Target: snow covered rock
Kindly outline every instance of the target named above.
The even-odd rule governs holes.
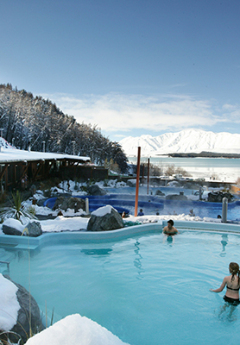
[[[44,330],[40,333],[34,336],[27,341],[26,345],[130,345],[123,342],[120,339],[105,328],[101,326],[97,323],[85,317],[81,316],[78,314],[68,316],[56,323],[52,326]]]
[[[157,190],[155,194],[155,195],[159,196],[163,196],[161,197],[165,196],[165,192],[164,194],[161,190]]]
[[[58,196],[53,207],[53,211],[54,210],[60,209],[66,211],[68,208],[68,198],[64,197],[65,196],[60,196],[59,198]]]
[[[77,212],[81,209],[84,210],[86,209],[85,203],[85,200],[80,198],[75,197],[71,197],[68,204],[70,209],[74,209],[76,213]]]
[[[16,301],[12,295],[11,298],[11,302],[9,299],[9,292],[8,288],[1,296],[4,296],[4,300],[9,300],[9,306],[5,308],[4,312],[1,308],[0,326],[0,330],[7,331],[11,331],[16,333],[20,335],[23,341],[26,342],[28,337],[30,333],[29,320],[29,305],[31,305],[31,328],[33,333],[41,331],[43,327],[39,308],[35,300],[23,286],[12,281],[8,275],[4,276],[0,275],[1,282],[0,286],[7,281],[11,288],[14,292],[16,297]],[[9,338],[13,343],[17,340],[15,335],[9,333]],[[9,323],[8,318],[10,321]]]
[[[188,199],[185,195],[181,194],[171,194],[166,196],[166,200],[188,200]]]
[[[4,234],[9,235],[21,236],[23,231],[24,227],[20,221],[16,219],[10,218],[9,218],[5,220],[2,226],[2,230]]]
[[[136,187],[136,179],[130,179],[127,181],[127,185],[130,187]]]
[[[36,237],[41,235],[42,234],[42,230],[40,222],[36,221],[31,221],[26,225],[22,225],[22,223],[21,222],[17,220],[12,218],[8,218],[3,224],[2,229],[3,233],[7,235],[10,235],[21,236],[25,228],[27,228],[27,230],[28,231],[24,232],[24,235],[32,237]]]
[[[89,186],[87,191],[89,191],[87,192],[91,195],[103,195],[107,194],[105,190],[100,188],[99,186],[95,184],[96,185]]]
[[[124,224],[122,218],[119,214],[112,206],[108,205],[107,206],[101,207],[92,213],[90,219],[88,223],[87,230],[90,231],[102,231],[119,229],[124,227]]]
[[[1,274],[0,275],[0,293],[1,297],[0,302],[0,334],[2,330],[3,331],[8,331],[12,329],[17,321],[18,312],[20,308],[19,302],[18,302],[16,293],[18,289],[17,286],[7,279]],[[0,339],[2,339],[1,336]]]
[[[59,196],[61,197],[57,197],[56,201],[53,207],[53,210],[61,209],[62,210],[67,211],[67,209],[74,209],[77,213],[80,209],[85,210],[85,200],[81,199],[82,198],[71,197]]]
[[[26,235],[32,237],[36,237],[41,235],[42,233],[41,223],[37,221],[30,221],[26,227],[27,229]]]
[[[208,195],[208,202],[222,202],[223,198],[227,198],[229,202],[233,199],[233,195],[227,192],[226,193],[220,192],[209,192]]]

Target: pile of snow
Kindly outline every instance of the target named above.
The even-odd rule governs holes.
[[[72,217],[66,218],[62,216],[59,216],[58,218],[40,221],[43,233],[44,232],[52,232],[71,231],[75,231],[86,230],[89,219],[88,218],[78,217]]]
[[[9,218],[5,220],[3,224],[7,226],[11,227],[21,232],[23,232],[23,231],[25,227],[19,220],[11,218]]]
[[[97,217],[102,217],[109,213],[111,213],[111,210],[114,208],[110,205],[106,205],[106,206],[101,207],[96,210],[93,213],[92,211],[92,215],[99,216]]]
[[[137,155],[138,147],[139,145],[141,148],[141,155],[146,157],[160,155],[160,154],[177,153],[199,153],[203,151],[219,153],[239,153],[240,143],[240,134],[233,134],[225,132],[219,133],[194,129],[189,129],[174,133],[167,133],[154,137],[150,135],[143,135],[139,137],[126,137],[119,142],[127,156],[132,156]]]
[[[109,331],[95,322],[85,317],[80,316],[79,314],[75,314],[66,317],[52,326],[30,338],[26,343],[26,345],[41,345],[45,344],[58,345],[121,345],[129,345],[121,341],[118,337],[114,335]]]
[[[7,279],[1,274],[0,275],[0,297],[1,295],[0,302],[0,329],[4,331],[8,331],[12,329],[17,322],[18,312],[20,308],[19,302],[18,302],[16,293],[18,289],[17,286]]]

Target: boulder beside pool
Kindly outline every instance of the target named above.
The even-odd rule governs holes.
[[[100,196],[105,195],[108,193],[103,189],[101,188],[97,185],[92,185],[88,187],[87,190],[89,195],[98,195]]]
[[[23,234],[27,236],[34,237],[40,236],[42,234],[42,230],[40,222],[31,219],[27,225],[23,225],[20,221],[17,220],[12,218],[9,218],[3,222],[2,229],[3,233],[7,235],[22,236]],[[26,231],[23,230],[27,229],[26,230]]]
[[[25,344],[30,334],[30,324],[31,326],[31,330],[33,334],[42,331],[44,328],[42,322],[40,311],[39,307],[35,300],[25,288],[19,284],[15,283],[9,276],[5,275],[0,275],[2,294],[3,300],[1,304],[0,333],[9,331],[15,333],[8,333],[8,337],[12,342],[16,343],[20,338],[16,335],[17,333]],[[1,340],[6,341],[5,332],[0,338]],[[31,322],[29,321],[31,316]]]
[[[124,224],[122,218],[118,212],[112,207],[112,206],[108,205],[107,206],[101,207],[92,213],[88,223],[87,230],[90,231],[102,231],[113,230],[117,229],[124,228]]]
[[[67,209],[74,209],[77,213],[80,209],[85,210],[85,200],[75,197],[70,197],[60,196],[59,198],[58,196],[53,207],[53,210],[61,209],[62,210],[67,211]]]

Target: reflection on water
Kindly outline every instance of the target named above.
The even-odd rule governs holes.
[[[141,263],[142,257],[140,253],[140,244],[138,240],[136,240],[136,243],[134,245],[136,249],[135,248],[134,252],[136,255],[134,261],[134,265],[137,269],[138,275],[137,279],[142,279],[142,278],[141,274],[145,271],[144,270],[142,267],[142,261]]]
[[[219,310],[217,310],[217,314],[219,319],[220,320],[224,322],[232,322],[237,321],[237,306],[232,305],[227,302],[224,302],[226,303],[222,306],[221,306]]]
[[[228,243],[228,236],[227,234],[223,234],[222,237],[222,242],[221,240],[222,247],[222,251],[220,255],[220,256],[224,256],[226,255],[225,250],[225,248]]]
[[[82,249],[81,252],[87,255],[101,255],[105,256],[110,255],[110,254],[112,251],[112,249],[108,248],[102,248],[100,249]]]

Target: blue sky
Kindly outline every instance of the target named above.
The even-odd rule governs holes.
[[[240,0],[234,0],[94,0],[42,1],[28,0],[1,0],[0,5],[0,83],[9,83],[17,87],[52,100],[64,112],[75,117],[78,121],[98,125],[102,132],[112,140],[119,140],[127,136],[138,136],[144,134],[159,135],[166,132],[173,132],[188,128],[199,128],[216,132],[226,131],[233,133],[240,133],[240,46],[239,42],[240,30]]]

